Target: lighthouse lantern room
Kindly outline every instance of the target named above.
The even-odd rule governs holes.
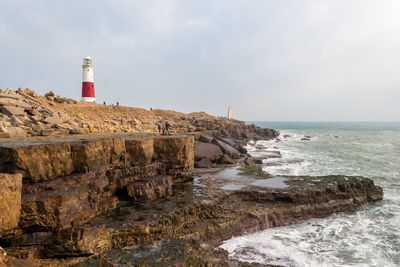
[[[82,101],[89,102],[95,102],[94,81],[93,74],[93,70],[92,59],[88,56],[86,56],[83,60],[83,64],[82,66],[83,70],[82,85]]]

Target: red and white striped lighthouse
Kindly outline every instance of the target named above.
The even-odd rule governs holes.
[[[82,101],[89,102],[95,102],[94,81],[93,74],[93,70],[92,59],[88,56],[86,56],[83,61],[83,65],[82,66],[83,70],[82,87]]]

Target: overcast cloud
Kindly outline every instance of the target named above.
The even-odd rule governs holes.
[[[42,94],[50,90],[61,95],[78,99],[81,93],[82,58],[86,55],[93,57],[96,96],[97,102],[119,102],[124,105],[151,108],[173,109],[184,112],[205,111],[214,115],[225,115],[230,104],[237,119],[248,120],[400,120],[400,0],[242,0],[200,0],[196,1],[178,0],[124,0],[71,1],[31,0],[0,0],[0,86],[14,88],[29,87]]]

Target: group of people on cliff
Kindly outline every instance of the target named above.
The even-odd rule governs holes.
[[[165,134],[166,132],[168,135],[169,131],[170,125],[167,121],[165,124],[165,125],[158,124],[157,126],[158,128],[159,133]]]
[[[158,132],[164,134],[169,134],[170,126],[171,125],[167,122],[164,124],[157,124]],[[131,126],[129,127],[134,128],[136,124],[134,121],[135,120],[131,120],[127,122]],[[125,124],[125,122],[123,118],[120,119],[121,126]]]

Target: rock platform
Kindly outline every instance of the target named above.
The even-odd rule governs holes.
[[[38,266],[117,266],[121,264],[140,266],[154,265],[161,260],[166,265],[248,266],[247,264],[231,260],[224,251],[213,249],[222,242],[233,236],[297,222],[310,218],[324,217],[336,212],[351,212],[361,205],[381,199],[383,195],[382,189],[366,178],[346,176],[302,177],[271,177],[261,171],[251,158],[240,152],[240,142],[222,137],[197,134],[164,136],[145,134],[109,134],[72,135],[56,138],[0,139],[0,192],[4,197],[0,201],[3,212],[0,216],[0,245],[8,255],[4,260],[11,266],[24,263],[34,263]],[[220,169],[194,169],[195,155],[199,158],[218,160],[223,156],[231,155],[239,165],[241,161],[250,166],[222,165]],[[195,152],[195,140],[203,148]]]

